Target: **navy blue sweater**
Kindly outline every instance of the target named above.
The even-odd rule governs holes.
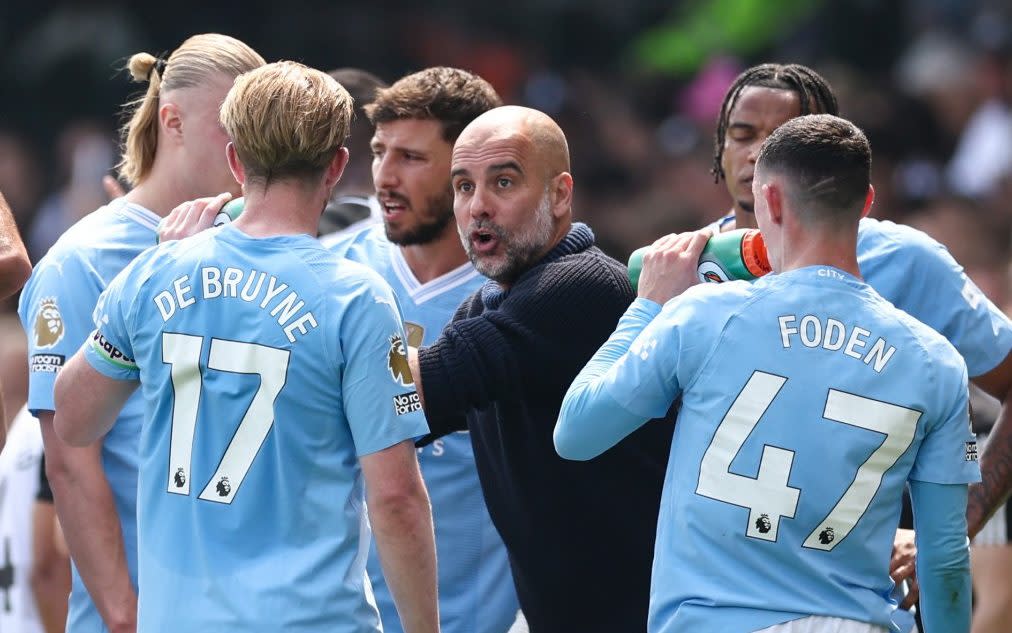
[[[472,437],[476,463],[489,512],[508,549],[521,606],[534,633],[629,633],[646,631],[651,567],[658,509],[672,433],[671,424],[653,421],[589,463],[566,461],[555,453],[552,436],[563,396],[576,375],[608,337],[634,296],[624,266],[595,248],[593,234],[586,225],[576,224],[565,239],[506,290],[491,281],[463,304],[435,344],[418,352],[427,414],[436,435],[452,431],[463,414]]]

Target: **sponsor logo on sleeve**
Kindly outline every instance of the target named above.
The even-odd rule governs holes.
[[[127,356],[104,337],[100,331],[95,330],[92,335],[91,340],[91,345],[94,351],[106,360],[117,366],[128,369],[136,369],[137,365],[133,359]]]
[[[388,355],[388,368],[394,380],[404,387],[412,386],[414,383],[408,362],[407,352],[401,335],[397,334],[390,337],[390,349]]]
[[[965,461],[970,462],[978,462],[978,450],[976,441],[966,441],[965,444]]]
[[[401,416],[409,413],[422,411],[422,406],[417,391],[410,392],[394,396],[393,399],[394,411],[397,416]]]
[[[63,339],[65,331],[64,323],[55,297],[46,297],[41,299],[35,321],[34,330],[35,344],[36,348],[44,349],[53,347]]]
[[[65,362],[65,356],[54,354],[35,354],[30,357],[30,362],[29,371],[33,373],[56,373],[61,369]]]

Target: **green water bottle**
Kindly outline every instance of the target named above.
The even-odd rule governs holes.
[[[230,223],[238,218],[244,209],[244,197],[238,197],[231,200],[225,204],[215,217],[211,226],[215,227]]]
[[[231,200],[224,205],[215,216],[212,223],[212,227],[217,227],[231,222],[238,218],[244,209],[244,197],[239,197]],[[156,233],[156,243],[160,243],[160,229]],[[161,220],[158,227],[160,228]]]
[[[766,248],[761,233],[756,229],[738,229],[716,234],[709,239],[698,260],[697,271],[700,281],[706,283],[718,283],[734,280],[753,280],[771,271]],[[630,256],[628,266],[628,274],[634,290],[636,290],[642,269],[643,258],[649,246],[635,250]]]

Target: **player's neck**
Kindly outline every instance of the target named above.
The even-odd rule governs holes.
[[[438,238],[425,244],[404,246],[398,246],[409,268],[420,283],[426,283],[443,275],[465,264],[468,260],[457,231],[455,222],[451,222]]]
[[[143,181],[124,196],[127,201],[145,208],[162,217],[166,216],[177,206],[186,201],[205,195],[217,195],[212,192],[205,192],[204,194],[180,195],[180,188],[169,180],[152,176]]]
[[[244,209],[242,214],[235,222],[236,227],[251,237],[264,237],[305,234],[316,237],[320,214],[325,204],[327,191],[320,187],[308,188],[300,184],[287,181],[276,181],[266,188],[258,187],[254,188],[248,187],[244,190]]]
[[[784,272],[810,266],[831,266],[849,273],[861,279],[860,269],[858,265],[856,253],[856,240],[841,239],[837,236],[827,239],[817,239],[810,236],[800,235],[791,239],[785,239],[779,272]]]
[[[125,198],[128,202],[141,206],[162,217],[167,216],[174,208],[183,203],[201,197],[218,195],[223,191],[210,191],[196,187],[186,171],[177,167],[171,156],[164,154],[157,154],[148,174],[136,187],[126,194]]]

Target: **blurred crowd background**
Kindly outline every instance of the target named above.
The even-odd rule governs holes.
[[[593,227],[603,248],[617,258],[667,232],[698,228],[731,208],[726,191],[711,175],[715,122],[725,89],[742,69],[763,61],[804,63],[824,75],[836,89],[843,114],[867,131],[874,151],[875,216],[913,224],[945,243],[987,294],[1001,307],[1012,308],[1009,271],[1012,221],[1012,0],[516,0],[507,4],[454,0],[357,2],[294,0],[284,2],[204,3],[55,2],[4,0],[0,9],[0,187],[12,206],[35,262],[68,226],[106,201],[100,180],[116,163],[120,105],[140,89],[121,69],[132,52],[167,53],[193,33],[215,31],[240,37],[269,60],[294,59],[323,70],[351,66],[367,69],[388,81],[433,64],[467,68],[487,78],[508,101],[545,110],[559,121],[570,140],[576,184],[576,216]]]

